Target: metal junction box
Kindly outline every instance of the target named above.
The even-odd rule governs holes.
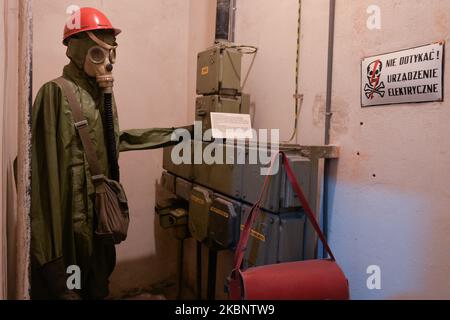
[[[242,165],[236,164],[227,164],[227,162],[234,163],[236,162],[226,158],[232,154],[234,154],[235,160],[238,153],[241,154],[245,152],[244,148],[237,148],[234,146],[229,146],[222,144],[217,144],[215,150],[210,152],[222,163],[205,164],[194,164],[193,174],[196,183],[204,186],[217,192],[236,199],[240,198],[242,185]],[[203,149],[208,148],[208,144],[203,142]],[[216,153],[222,153],[220,155]]]
[[[201,95],[216,94],[222,94],[235,95],[241,91],[241,69],[242,53],[234,48],[229,48],[218,45],[204,51],[198,54],[197,69],[197,94]]]
[[[221,249],[229,249],[234,248],[237,242],[239,234],[239,226],[241,210],[241,204],[238,202],[220,195],[216,194],[213,202],[210,208],[209,221],[209,237],[215,245]]]
[[[208,236],[208,224],[209,218],[208,218],[210,209],[213,199],[213,193],[209,190],[196,186],[192,190],[190,195],[189,208],[189,223],[188,221],[189,230],[193,238],[200,242],[202,242],[206,240]]]
[[[203,132],[211,128],[210,112],[237,113],[244,113],[248,114],[250,106],[250,96],[246,94],[236,96],[210,95],[197,97],[196,102],[196,112],[195,110],[196,121],[202,121],[202,126]]]
[[[244,146],[220,144],[214,144],[215,151],[211,152],[222,163],[202,164],[186,164],[174,165],[171,160],[171,151],[173,147],[164,148],[163,165],[164,169],[177,176],[237,200],[252,204],[258,200],[259,192],[266,176],[261,175],[261,169],[268,168],[269,164],[252,164],[250,160],[252,154],[266,151]],[[293,208],[299,208],[300,204],[287,177],[284,167],[280,161],[279,171],[271,177],[269,189],[262,203],[262,208],[271,212],[276,213],[289,211]],[[316,187],[318,159],[310,159],[294,154],[286,153],[292,168],[307,198],[311,201],[313,207],[316,195],[315,185]],[[206,147],[210,149],[213,145],[207,142],[194,141],[191,146],[191,153],[195,151],[195,143],[200,144],[202,155]],[[238,164],[236,159],[245,159]],[[218,151],[222,155],[216,155]]]
[[[188,212],[186,208],[171,208],[169,209],[165,209],[160,211],[159,216],[160,220],[160,224],[162,228],[170,228],[183,225],[187,225],[188,221]]]

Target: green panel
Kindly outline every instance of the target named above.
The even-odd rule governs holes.
[[[249,114],[250,112],[250,95],[248,94],[242,94],[241,99],[241,106],[240,113],[243,114]]]
[[[253,148],[247,148],[246,163],[243,167],[242,178],[244,182],[242,186],[242,198],[243,200],[252,204],[258,200],[260,192],[266,178],[266,176],[261,174],[261,169],[269,167],[269,165],[253,164],[250,163],[250,159],[252,159],[253,155],[257,155],[259,160],[259,149]],[[280,209],[280,205],[281,167],[279,171],[270,178],[270,183],[261,207],[272,212],[278,212]]]
[[[199,164],[194,165],[193,175],[196,183],[212,189],[225,195],[230,197],[237,198],[241,197],[241,190],[242,180],[241,169],[242,165],[234,164],[226,164],[227,160],[227,156],[234,156],[234,159],[237,159],[237,153],[241,154],[246,151],[242,148],[235,148],[232,146],[228,147],[222,144],[217,144],[217,150],[221,150],[223,156],[221,158],[217,152],[212,154],[216,154],[218,161],[220,160],[222,164]],[[203,143],[203,149],[210,144],[208,143]]]
[[[241,74],[242,54],[233,48],[220,48],[220,46],[214,46],[214,47],[199,53],[197,63],[197,94],[201,95],[226,93],[230,95],[239,93],[241,89]]]
[[[232,97],[228,97],[216,95],[209,95],[207,96],[201,96],[197,97],[196,102],[196,121],[202,121],[203,132],[211,128],[211,124],[210,113],[213,112],[236,113],[240,113],[241,109],[241,96]]]
[[[193,155],[191,152],[190,159],[190,163],[188,164],[180,163],[182,164],[174,164],[171,159],[171,154],[174,147],[175,146],[171,146],[163,149],[163,168],[169,172],[175,175],[183,178],[189,180],[193,179]],[[181,152],[181,157],[183,154],[183,152]]]
[[[220,92],[228,92],[228,94],[231,94],[233,90],[237,93],[241,91],[241,66],[242,54],[234,49],[224,49],[221,56],[223,63],[221,70],[222,73],[220,77],[221,85]]]
[[[189,181],[178,177],[176,178],[175,187],[175,192],[177,196],[184,200],[189,201],[190,194],[193,187],[193,183]]]
[[[261,209],[252,227],[248,243],[243,262],[244,268],[272,264],[277,263],[279,238],[280,230],[280,219],[278,215],[272,214]],[[244,206],[242,212],[240,227],[241,232],[246,219],[247,218],[251,208],[248,206]]]
[[[239,202],[229,199],[218,194],[215,194],[215,198],[210,208],[209,221],[209,238],[213,241],[215,245],[222,249],[226,249],[233,248],[237,242],[239,233],[240,211],[241,205]]]
[[[292,213],[286,213],[280,215],[280,236],[278,254],[278,262],[287,262],[298,261],[303,259],[304,236],[305,220],[306,218],[304,212],[294,212]]]
[[[219,96],[217,95],[211,95],[207,96],[203,96],[197,97],[196,102],[196,108],[195,121],[202,121],[202,128],[203,132],[211,128],[210,112],[217,112],[216,110],[220,109]]]
[[[192,235],[192,237],[198,241],[202,242],[206,240],[208,235],[208,220],[209,210],[213,200],[213,195],[210,191],[200,187],[194,187],[191,192],[189,204],[189,230]]]
[[[311,173],[312,160],[300,156],[294,155],[288,155],[288,160],[293,171],[296,176],[306,198],[309,199],[311,192],[311,179],[312,171]],[[283,169],[280,195],[281,201],[281,207],[286,208],[297,207],[301,206],[300,202],[295,193],[290,182],[287,177],[286,171]]]
[[[214,93],[219,91],[220,61],[220,49],[216,47],[205,51],[198,54],[197,69],[197,94],[205,94]]]

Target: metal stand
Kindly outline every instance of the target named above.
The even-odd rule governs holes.
[[[184,239],[180,239],[178,243],[178,279],[177,296],[177,300],[180,300],[182,295],[183,280],[183,276],[184,252]]]
[[[217,263],[217,250],[210,248],[209,247],[208,254],[208,272],[207,293],[207,300],[215,300],[216,279]]]
[[[197,300],[202,300],[202,246],[201,242],[197,241],[196,244],[196,256],[197,260],[196,264],[197,269],[196,280],[196,290]]]

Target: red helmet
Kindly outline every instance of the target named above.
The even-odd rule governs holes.
[[[84,7],[72,13],[65,24],[63,42],[67,46],[67,40],[69,37],[82,32],[96,30],[113,30],[116,36],[122,31],[113,27],[111,23],[105,15],[100,11],[94,8]]]

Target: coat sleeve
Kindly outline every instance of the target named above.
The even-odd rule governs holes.
[[[179,143],[179,138],[174,131],[178,128],[150,128],[148,129],[133,129],[125,130],[120,132],[120,143],[119,148],[120,152],[135,150],[143,150],[160,148],[169,146]],[[188,130],[190,135],[192,136],[193,126],[182,127],[182,128]]]
[[[50,82],[42,87],[36,97],[32,112],[32,169],[31,210],[31,251],[32,259],[42,266],[61,258],[63,250],[62,237],[63,219],[60,178],[58,159],[58,116],[62,101],[61,89],[54,83]]]

